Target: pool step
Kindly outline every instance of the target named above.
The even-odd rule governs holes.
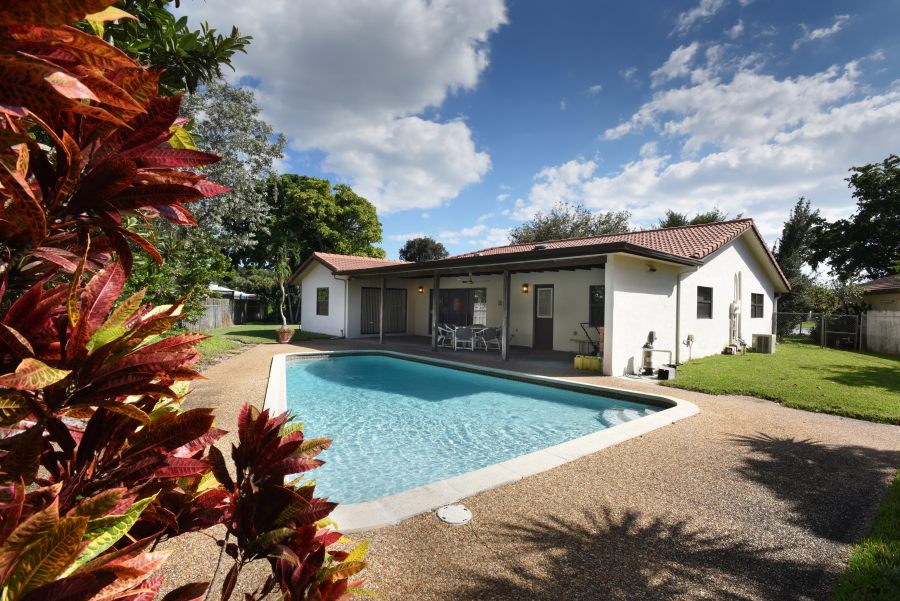
[[[627,408],[625,409],[606,409],[602,411],[602,420],[610,426],[613,426],[628,422],[638,418],[643,417],[647,413],[635,409]]]

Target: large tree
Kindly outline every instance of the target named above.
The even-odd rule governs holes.
[[[291,255],[303,257],[317,251],[359,256],[384,257],[385,251],[376,245],[382,241],[382,227],[374,206],[366,199],[355,193],[350,186],[343,184],[332,185],[329,180],[292,174],[285,174],[268,180],[266,192],[271,217],[268,226],[269,231],[248,257],[252,263],[262,266],[267,265],[273,255],[272,249],[287,247]]]
[[[810,246],[813,240],[815,229],[824,222],[817,209],[812,209],[809,201],[802,196],[792,209],[783,226],[782,233],[774,248],[774,255],[791,285],[791,292],[779,299],[779,312],[798,312],[810,309],[807,292],[814,283],[812,276],[803,272],[803,266],[808,263],[811,251]]]
[[[631,214],[627,211],[611,211],[599,213],[593,213],[582,205],[563,202],[559,202],[547,213],[539,212],[529,221],[513,229],[510,234],[510,242],[515,243],[528,243],[615,233],[630,232],[629,221]]]
[[[160,91],[169,95],[185,91],[193,93],[204,83],[222,78],[222,66],[231,67],[231,57],[238,52],[244,52],[252,37],[242,36],[236,27],[232,27],[230,34],[224,35],[211,28],[204,21],[198,29],[192,29],[186,16],[176,17],[169,9],[170,5],[180,7],[180,0],[120,0],[118,6],[135,18],[123,18],[112,21],[91,21],[81,24],[82,30],[94,31],[108,42],[118,47],[144,64],[160,70]]]
[[[447,257],[449,253],[442,243],[435,241],[432,237],[419,237],[408,240],[406,242],[399,252],[399,258],[406,261],[417,262],[428,261],[440,259]]]
[[[385,250],[375,245],[382,241],[382,228],[373,205],[344,184],[332,185],[328,180],[291,174],[285,174],[271,178],[262,185],[268,207],[268,217],[265,232],[260,232],[257,243],[232,255],[232,267],[226,281],[235,287],[262,295],[266,299],[274,301],[278,294],[278,281],[276,275],[279,259],[287,263],[292,269],[313,252],[327,252],[358,256],[385,257]]]
[[[217,202],[205,202],[195,207],[194,212],[200,225],[214,234],[220,249],[229,256],[255,244],[259,235],[268,228],[269,205],[265,189],[259,183],[275,176],[275,165],[283,156],[286,139],[262,119],[252,90],[232,86],[222,81],[213,81],[205,85],[198,93],[186,96],[183,106],[183,114],[192,120],[191,131],[199,149],[222,157],[221,161],[208,167],[205,172],[211,180],[232,189]]]
[[[852,174],[847,180],[853,196],[857,201],[857,211],[849,218],[819,225],[816,229],[809,263],[815,268],[827,262],[835,276],[844,281],[854,281],[879,278],[891,274],[900,255],[900,157],[892,155],[880,163],[851,168]]]
[[[690,219],[687,214],[674,211],[670,209],[666,210],[665,217],[659,220],[656,226],[658,228],[666,228],[705,224],[724,221],[728,219],[728,214],[717,208],[696,214]],[[741,218],[739,214],[736,218]]]

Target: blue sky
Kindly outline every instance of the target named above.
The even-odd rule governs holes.
[[[594,211],[630,209],[634,227],[650,226],[669,208],[691,213],[716,207],[753,217],[771,242],[796,198],[805,195],[830,218],[851,214],[854,204],[844,180],[851,165],[877,161],[900,150],[900,73],[895,58],[900,48],[900,3],[879,0],[792,2],[769,0],[697,0],[632,2],[488,0],[382,0],[378,2],[321,0],[208,0],[181,5],[188,15],[224,29],[234,24],[255,38],[246,56],[237,56],[233,82],[252,82],[267,119],[290,139],[284,170],[348,183],[378,206],[389,257],[412,235],[432,235],[454,252],[505,243],[509,229],[560,200],[583,203]]]

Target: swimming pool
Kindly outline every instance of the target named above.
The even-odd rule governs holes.
[[[305,434],[311,437],[326,436],[334,440],[333,446],[319,457],[327,463],[314,472],[318,492],[342,504],[369,501],[470,472],[660,411],[661,407],[454,369],[392,357],[373,355],[353,355],[288,362],[286,366],[287,410],[305,422]]]
[[[696,413],[696,406],[676,399],[468,365],[386,351],[337,351],[285,354],[274,357],[264,406],[276,412],[289,411],[305,423],[306,436],[328,436],[335,444],[320,456],[327,464],[308,475],[317,480],[317,493],[341,503],[333,516],[344,531],[377,528],[491,488],[543,471]]]

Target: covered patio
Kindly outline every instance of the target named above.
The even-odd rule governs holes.
[[[542,356],[570,362],[573,354],[586,347],[592,341],[602,343],[598,328],[603,328],[605,311],[606,255],[533,260],[518,256],[516,261],[497,262],[485,257],[466,257],[455,265],[453,259],[441,261],[441,266],[417,264],[400,264],[346,271],[342,274],[349,289],[347,338],[377,338],[379,343],[412,344],[419,350],[426,343],[432,351],[440,351],[440,333],[446,327],[485,327],[497,329],[500,349],[475,351],[481,360],[492,356],[504,361],[523,356],[527,348],[530,357]],[[453,357],[466,353],[460,349]]]
[[[471,350],[454,350],[450,348],[431,348],[431,337],[405,334],[388,336],[381,338],[358,338],[350,340],[332,340],[319,342],[319,346],[333,350],[354,350],[366,348],[377,349],[437,358],[449,361],[474,364],[501,369],[556,376],[574,376],[585,375],[583,371],[575,370],[573,366],[573,353],[565,351],[544,350],[510,345],[506,360],[497,351]]]

